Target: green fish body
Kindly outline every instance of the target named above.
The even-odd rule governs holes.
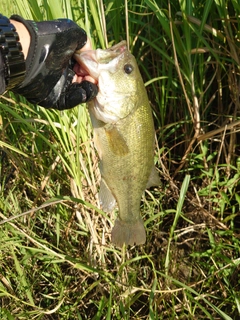
[[[155,134],[152,113],[144,84],[134,57],[126,48],[126,41],[122,42],[107,50],[96,49],[97,53],[92,53],[94,64],[90,62],[89,54],[86,52],[81,62],[87,69],[90,75],[98,79],[99,93],[94,100],[88,103],[89,110],[94,131],[94,143],[100,158],[100,168],[102,180],[100,185],[99,198],[102,209],[107,212],[112,211],[117,202],[119,213],[112,231],[112,242],[120,248],[123,244],[130,245],[146,243],[146,234],[140,212],[141,197],[146,187],[159,184],[159,178],[154,167],[154,138]]]

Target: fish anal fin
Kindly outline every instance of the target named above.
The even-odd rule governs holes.
[[[102,210],[106,212],[110,212],[115,208],[116,204],[116,200],[112,193],[108,187],[104,179],[102,179],[100,183],[100,188],[98,196],[99,196],[99,200]]]
[[[134,222],[127,222],[117,219],[111,233],[111,237],[112,241],[116,246],[121,247],[124,245],[122,244],[129,245],[137,245],[144,244],[146,241],[146,233],[144,227],[143,222],[141,218],[138,218],[140,219]]]
[[[129,153],[129,149],[125,140],[115,125],[110,125],[105,128],[105,132],[107,137],[110,148],[113,153],[119,156],[123,156]]]
[[[154,167],[156,166],[153,166],[150,174],[146,188],[146,189],[150,188],[154,186],[158,186],[162,184],[161,183],[159,175],[156,168]]]

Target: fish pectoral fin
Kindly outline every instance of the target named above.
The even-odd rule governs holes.
[[[99,196],[99,200],[101,207],[103,211],[110,212],[115,208],[116,204],[116,200],[112,193],[108,187],[104,179],[102,179],[100,183],[100,188],[98,196]]]
[[[111,125],[107,127],[106,126],[105,130],[108,141],[111,151],[115,154],[119,156],[123,156],[129,153],[129,149],[125,140],[122,135],[118,130],[115,125]]]
[[[153,166],[150,174],[146,188],[147,189],[154,186],[158,186],[162,184],[161,183],[159,175],[156,168],[154,167],[156,166]]]

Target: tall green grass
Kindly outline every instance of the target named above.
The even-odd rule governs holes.
[[[1,113],[0,134],[0,319],[238,319],[240,314],[239,259],[239,217],[240,207],[239,184],[240,175],[239,120],[239,22],[240,6],[237,1],[143,0],[139,1],[57,0],[14,0],[3,0],[0,5],[1,11],[7,15],[18,13],[28,19],[42,20],[67,17],[75,21],[86,30],[94,47],[105,48],[126,38],[130,49],[136,57],[148,92],[154,115],[156,134],[156,148],[155,161],[161,175],[162,185],[147,191],[143,197],[141,207],[147,233],[147,242],[144,246],[118,249],[111,245],[110,236],[114,214],[108,216],[99,209],[97,194],[99,182],[98,158],[92,142],[92,130],[87,110],[84,105],[61,113],[28,104],[24,98],[8,93],[0,98]]]

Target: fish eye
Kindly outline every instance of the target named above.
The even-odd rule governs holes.
[[[125,65],[124,66],[124,70],[126,74],[128,74],[132,73],[133,69],[133,66],[131,64],[127,64]]]

